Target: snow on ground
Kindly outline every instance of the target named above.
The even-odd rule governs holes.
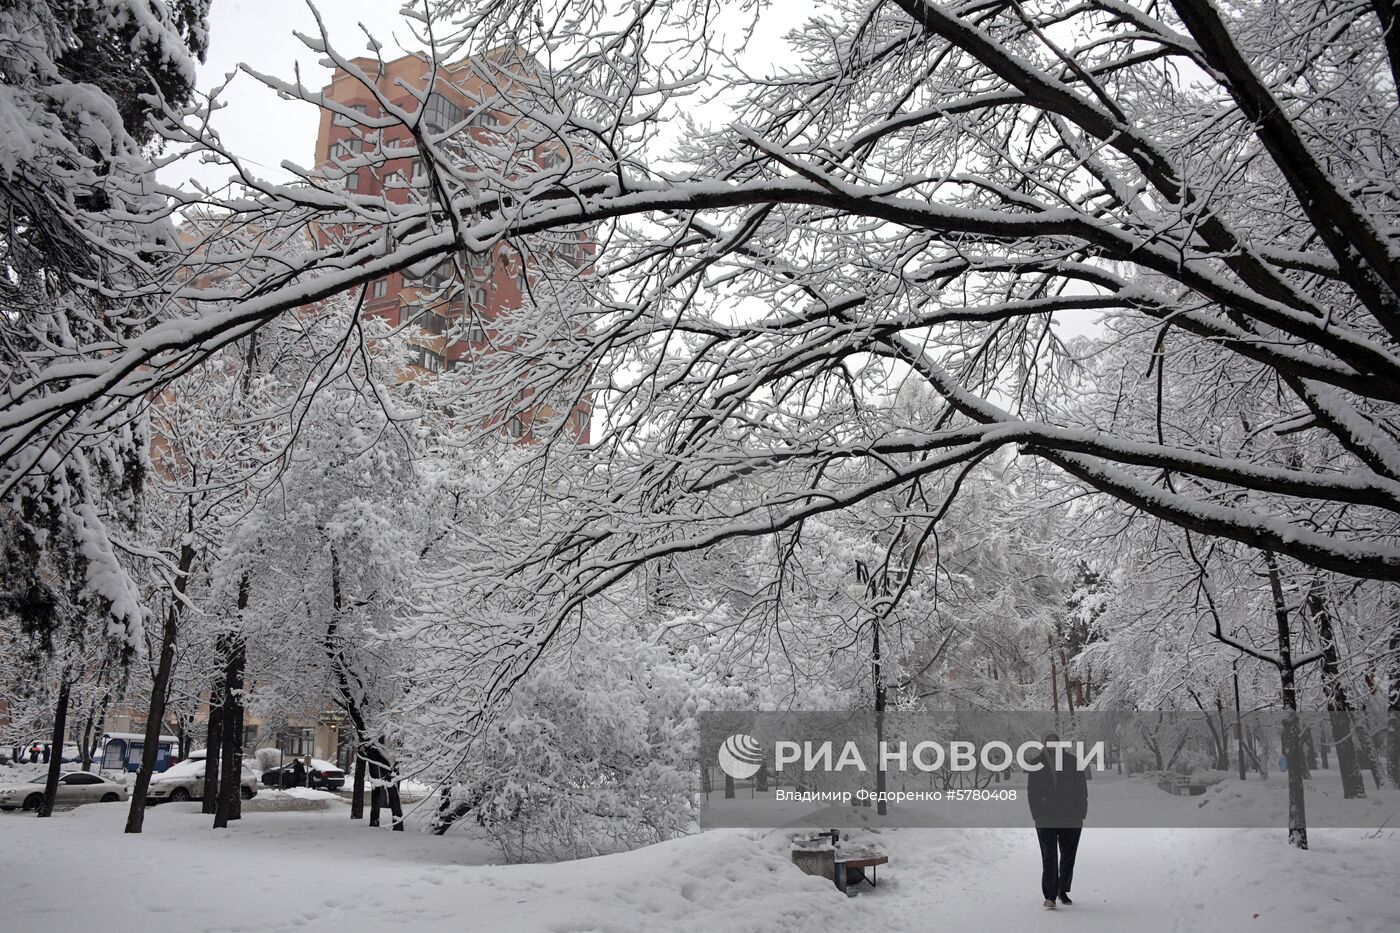
[[[150,809],[142,836],[123,836],[125,805],[87,805],[42,820],[20,813],[0,814],[0,875],[6,882],[4,933],[149,933],[153,931],[379,933],[384,930],[579,933],[870,931],[897,933],[948,929],[1097,931],[1390,931],[1400,924],[1400,831],[1315,830],[1311,852],[1289,849],[1280,830],[1085,830],[1074,891],[1076,905],[1050,913],[1040,907],[1038,851],[1030,829],[908,829],[858,832],[857,841],[875,841],[892,855],[878,887],[848,900],[824,879],[803,875],[789,863],[785,831],[716,830],[631,853],[553,865],[499,866],[484,839],[456,830],[443,838],[416,831],[393,833],[349,821],[344,802],[330,802],[326,810],[251,812],[228,831],[211,831],[197,804],[166,804]]]

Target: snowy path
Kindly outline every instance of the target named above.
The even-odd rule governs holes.
[[[0,814],[0,874],[8,883],[0,929],[8,933],[149,933],[153,930],[265,933],[301,930],[352,933],[390,930],[579,933],[872,931],[906,933],[952,929],[1114,931],[1391,931],[1400,925],[1400,832],[1373,839],[1357,829],[1317,832],[1312,853],[1290,851],[1276,831],[1176,830],[1085,830],[1072,906],[1048,913],[1040,908],[1037,846],[1029,830],[887,830],[879,841],[893,856],[878,889],[847,900],[824,880],[802,875],[788,863],[783,832],[715,831],[622,855],[557,865],[499,866],[480,839],[376,831],[347,820],[343,805],[324,812],[251,813],[230,832],[213,833],[193,804],[156,807],[141,837],[122,836],[125,807],[93,805],[38,821],[28,814]]]

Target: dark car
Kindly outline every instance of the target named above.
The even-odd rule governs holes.
[[[296,786],[308,786],[315,789],[338,790],[344,786],[346,775],[344,771],[330,762],[319,759],[312,759],[309,775],[309,781],[298,782],[294,775],[294,767],[290,762],[279,768],[268,769],[262,773],[262,782],[264,786],[276,789],[284,789]]]

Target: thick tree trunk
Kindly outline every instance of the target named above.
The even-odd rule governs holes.
[[[246,647],[241,634],[235,636],[225,673],[224,694],[224,731],[218,800],[213,828],[226,828],[229,821],[241,818],[241,796],[243,709],[242,696]],[[240,611],[246,604],[246,578],[240,593]]]
[[[54,750],[49,758],[45,789],[37,816],[43,818],[49,817],[53,810],[61,769],[62,750],[66,731],[66,724],[71,688],[69,671],[65,669],[61,674],[52,735],[52,746]]]
[[[1281,690],[1285,713],[1282,738],[1285,757],[1288,761],[1288,843],[1302,849],[1308,848],[1303,778],[1301,729],[1297,709],[1295,668],[1292,662],[1290,622],[1277,562],[1273,554],[1266,552],[1265,556],[1274,607],[1277,630]]]
[[[366,762],[362,754],[357,751],[354,768],[353,786],[350,819],[364,819],[366,771]]]
[[[404,824],[400,793],[400,783],[396,780],[387,787],[387,797],[392,819],[391,831],[404,831]]]
[[[376,782],[371,788],[371,795],[370,816],[368,824],[371,827],[380,827],[380,812],[382,807],[383,797],[383,786]]]
[[[1333,742],[1337,756],[1344,797],[1348,799],[1362,798],[1366,796],[1356,744],[1356,729],[1359,724],[1351,714],[1351,707],[1340,673],[1340,661],[1330,612],[1320,594],[1315,589],[1309,592],[1306,603],[1309,614],[1317,628],[1323,653],[1322,679]]]
[[[85,772],[91,772],[93,759],[93,750],[92,745],[96,716],[96,711],[92,710],[88,715],[82,728],[79,738],[80,769]]]
[[[211,690],[205,761],[205,773],[203,786],[201,812],[211,815],[217,813],[217,800],[219,784],[220,765],[222,757],[224,709],[222,683]],[[221,645],[220,656],[226,655],[227,645]]]
[[[193,563],[195,551],[188,542],[181,547],[178,575],[175,580],[176,595],[171,601],[162,631],[161,648],[150,695],[142,758],[131,796],[125,833],[138,833],[142,831],[148,789],[156,761],[162,724],[165,716],[167,696],[180,620],[184,604],[179,597],[185,592],[187,576]]]

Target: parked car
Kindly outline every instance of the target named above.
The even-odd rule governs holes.
[[[119,783],[88,772],[66,772],[60,776],[55,799],[56,805],[74,805],[90,802],[114,802],[126,800],[129,795],[125,783]],[[15,783],[0,785],[0,809],[11,810],[21,807],[25,810],[36,810],[41,803],[46,783],[41,780],[36,782]]]
[[[346,773],[331,762],[312,758],[309,774],[309,780],[302,785],[318,789],[339,790],[345,785]],[[295,771],[290,760],[281,767],[267,770],[262,773],[262,782],[266,787],[283,789],[297,785],[293,776]]]
[[[201,759],[181,761],[160,774],[154,775],[149,786],[147,797],[149,802],[155,803],[167,800],[178,801],[201,800],[204,792],[205,761]],[[240,792],[243,799],[250,799],[258,793],[257,777],[244,765],[241,770]]]

